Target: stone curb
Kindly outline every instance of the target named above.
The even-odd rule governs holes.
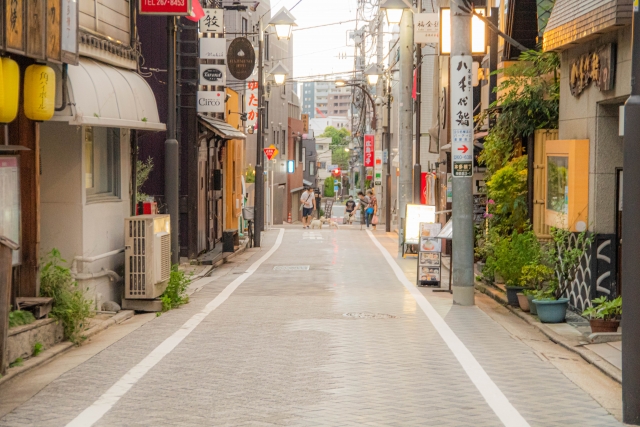
[[[508,305],[506,298],[500,291],[492,289],[488,286],[475,281],[475,288],[479,291],[487,295],[505,307],[513,313],[531,325],[539,330],[553,342],[581,356],[584,360],[598,368],[605,374],[614,380],[621,384],[622,382],[622,373],[619,369],[588,349],[576,346],[568,342],[560,335],[540,322],[535,320],[532,316],[527,314]]]
[[[0,378],[0,385],[13,379],[40,366],[47,364],[60,355],[75,347],[73,343],[66,341],[56,345],[42,353],[38,356],[27,359],[22,366],[11,368],[7,374]],[[123,310],[112,317],[106,320],[86,331],[85,338],[90,338],[103,331],[113,325],[120,323],[133,317],[135,312],[128,310]]]

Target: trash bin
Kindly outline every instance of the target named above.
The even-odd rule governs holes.
[[[238,229],[229,229],[223,231],[222,242],[223,240],[223,252],[231,252],[231,253],[235,252],[235,246],[240,244],[239,243]]]

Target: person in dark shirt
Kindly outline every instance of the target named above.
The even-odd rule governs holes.
[[[353,217],[355,210],[356,204],[354,200],[353,201],[353,196],[349,196],[349,197],[345,205],[345,216],[346,222],[350,224],[353,218]]]

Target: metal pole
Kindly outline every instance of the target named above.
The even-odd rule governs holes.
[[[489,72],[492,73],[497,70],[498,62],[498,34],[494,31],[489,31]],[[497,93],[493,92],[497,85],[497,75],[493,74],[490,74],[489,79],[489,105],[493,104],[497,98]],[[499,24],[499,7],[491,7],[491,15],[488,19],[497,27]]]
[[[383,10],[380,10],[378,15],[377,38],[377,53],[376,62],[377,72],[380,72],[384,58],[383,40],[384,38],[384,14]],[[383,186],[382,175],[378,181],[376,174],[376,162],[383,159],[376,158],[374,162],[374,183],[379,204],[378,208],[380,217],[381,210],[380,209],[383,202],[382,197],[382,192],[386,192],[387,188]],[[383,147],[384,145],[383,120],[375,120],[376,125],[375,148],[375,153],[382,153]],[[375,90],[376,98],[382,96],[384,89],[384,84],[383,79],[379,77]],[[378,106],[374,102],[372,106],[377,117],[382,117],[382,103]]]
[[[391,69],[387,81],[387,118],[386,141],[387,160],[386,169],[385,198],[385,231],[390,233],[391,229],[391,152],[391,102],[392,98],[391,93]]]
[[[413,31],[413,15],[410,10],[405,10],[401,18],[399,44],[400,48],[399,75],[399,161],[400,174],[399,179],[399,247],[403,244],[405,212],[407,204],[411,203],[413,197],[412,190],[413,184],[412,175],[413,153],[413,126],[412,96],[411,92],[413,81],[413,58],[414,54]]]
[[[640,9],[635,2],[633,16],[631,64],[631,95],[625,103],[624,114],[624,160],[623,164],[624,180],[627,184],[623,186],[623,194],[625,218],[622,227],[622,276],[624,280],[624,296],[623,300],[624,326],[622,330],[622,392],[623,422],[632,425],[640,425],[640,356],[640,287],[638,281],[640,274],[640,264],[637,260],[640,249],[640,222],[633,219],[633,213],[640,211],[640,193],[637,186],[640,181],[640,170],[637,165],[640,161],[640,94],[640,24]]]
[[[258,127],[257,132],[256,155],[254,205],[254,247],[261,247],[261,233],[264,229],[264,173],[263,160],[264,156],[263,152],[264,146],[263,136],[264,116],[265,118],[263,97],[264,89],[263,67],[264,63],[263,54],[264,32],[262,18],[259,18],[259,25],[258,58]]]
[[[176,62],[175,58],[176,52],[176,25],[174,16],[167,17],[167,32],[168,38],[167,42],[168,52],[167,68],[168,72],[168,98],[167,131],[165,145],[165,195],[167,210],[170,216],[171,238],[171,260],[172,264],[179,264],[180,260],[179,231],[179,146],[176,133]]]
[[[450,61],[452,87],[450,93],[452,145],[453,199],[452,209],[453,225],[452,251],[453,297],[454,304],[467,306],[474,305],[473,245],[473,196],[472,189],[473,145],[473,95],[471,78],[472,74],[471,39],[471,13],[462,0],[451,1],[451,21],[452,47]]]
[[[415,163],[413,167],[413,204],[421,204],[421,93],[422,45],[417,43],[416,68],[416,89],[415,112]]]

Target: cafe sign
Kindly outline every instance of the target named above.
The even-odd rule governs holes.
[[[226,66],[224,65],[200,64],[200,76],[199,85],[205,85],[226,86]]]
[[[250,41],[246,37],[241,37],[233,40],[230,45],[227,52],[227,64],[231,75],[238,80],[245,80],[251,76],[255,67],[256,59],[255,51]]]
[[[226,96],[225,92],[219,91],[197,91],[197,113],[224,113],[225,109],[225,100]]]

